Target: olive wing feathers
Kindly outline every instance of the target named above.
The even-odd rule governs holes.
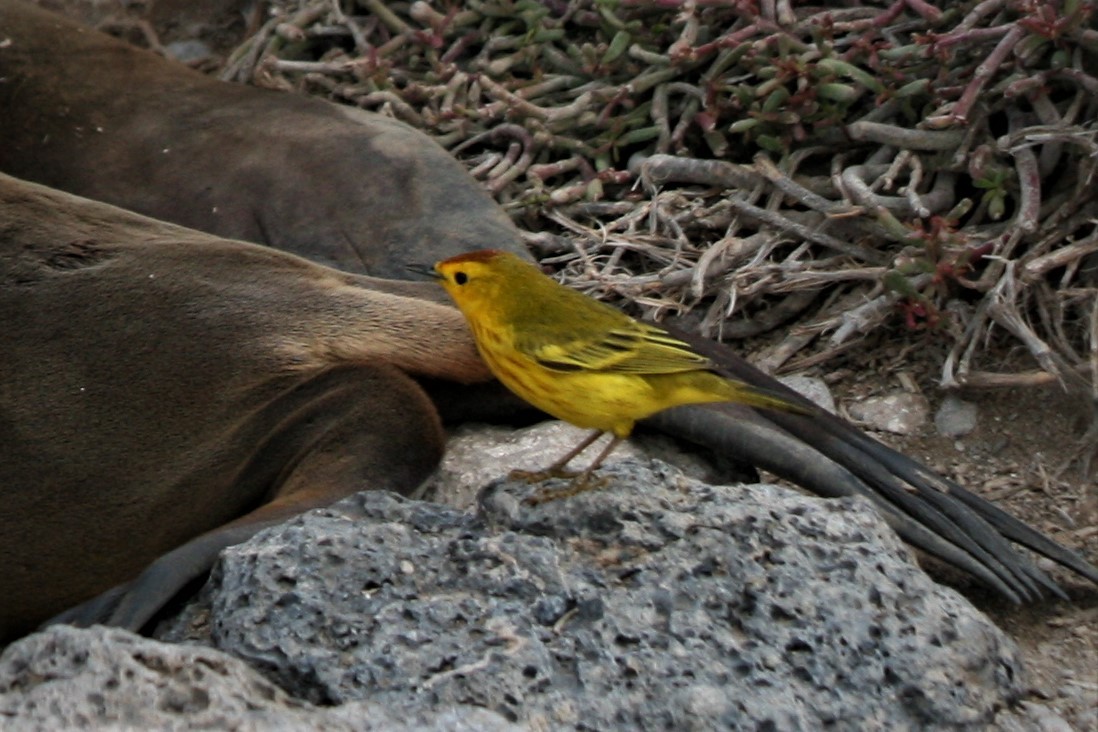
[[[633,321],[622,326],[569,338],[546,338],[544,332],[526,334],[517,341],[516,346],[546,369],[564,372],[581,370],[615,373],[650,374],[666,374],[711,369],[713,364],[710,360],[693,352],[687,344],[672,337],[660,328]]]

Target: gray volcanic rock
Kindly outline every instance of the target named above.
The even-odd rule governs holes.
[[[477,495],[490,482],[505,476],[515,469],[535,472],[544,468],[579,444],[591,431],[561,421],[549,420],[525,428],[472,424],[460,425],[449,432],[445,456],[434,477],[423,486],[421,497],[465,509],[475,504]],[[709,483],[742,482],[745,474],[742,470],[738,476],[724,465],[717,465],[696,452],[685,451],[669,437],[656,434],[636,434],[616,447],[610,461],[615,462],[631,457],[640,460],[654,458],[669,463],[688,476]],[[604,437],[577,459],[574,467],[583,468],[605,444],[608,438]]]
[[[276,527],[225,553],[199,605],[162,633],[167,638],[199,637],[248,662],[294,695],[314,702],[342,704],[365,699],[383,706],[409,704],[426,710],[472,704],[535,727],[590,729],[816,729],[830,725],[842,729],[981,728],[1024,690],[1019,656],[1012,642],[958,594],[935,584],[913,564],[907,550],[864,501],[813,499],[775,486],[716,487],[698,483],[662,463],[626,461],[600,471],[609,480],[606,488],[534,507],[521,502],[533,487],[498,481],[482,493],[478,515],[382,493],[365,493]]]
[[[926,397],[920,394],[899,391],[888,395],[872,397],[849,405],[848,410],[852,418],[866,428],[906,435],[913,434],[925,424],[929,416],[930,406]]]
[[[947,394],[935,416],[935,426],[938,433],[946,437],[962,437],[972,432],[976,427],[978,419],[978,409],[976,404],[961,399],[953,394]]]
[[[365,700],[326,710],[292,698],[241,661],[213,649],[160,643],[121,630],[101,627],[86,630],[57,625],[10,645],[0,657],[0,728],[6,731],[83,729],[141,730],[228,729],[240,731],[322,729],[337,732],[427,730],[474,732],[516,729],[498,716],[482,709],[454,708],[425,712],[402,705],[385,707]]]

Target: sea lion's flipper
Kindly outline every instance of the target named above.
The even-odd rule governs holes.
[[[224,526],[206,533],[165,554],[155,561],[136,579],[118,586],[47,621],[44,626],[62,623],[85,627],[99,623],[139,631],[187,585],[205,575],[211,569],[222,549],[246,541],[263,529],[277,525],[306,510],[325,506],[348,494],[344,489],[329,497],[318,497],[316,502],[272,502]]]
[[[438,417],[423,390],[403,372],[387,366],[365,366],[323,375],[315,389],[323,392],[322,400],[343,403],[347,408],[313,410],[314,400],[305,405],[307,428],[293,427],[290,436],[278,434],[270,441],[270,461],[289,456],[289,463],[275,485],[273,497],[245,515],[209,531],[158,557],[135,580],[114,588],[50,620],[47,624],[61,622],[84,626],[101,623],[138,631],[185,587],[208,572],[224,548],[244,542],[263,529],[276,526],[304,512],[329,505],[360,490],[386,490],[409,495],[431,474],[442,454],[445,438]],[[310,440],[298,455],[293,453],[302,435]],[[269,462],[263,455],[256,460]]]
[[[1015,602],[1039,597],[1045,591],[1064,596],[1058,584],[1013,548],[1007,539],[1025,545],[1098,584],[1098,569],[1071,551],[947,478],[886,446],[844,420],[822,410],[808,416],[774,411],[748,413],[729,404],[695,406],[662,414],[654,424],[672,434],[684,434],[697,443],[733,453],[821,495],[861,494],[873,499],[889,522],[906,541],[982,578]],[[740,358],[728,347],[691,334],[676,332],[733,377],[777,392],[806,405],[810,402]],[[794,441],[785,443],[773,434],[779,430]],[[797,443],[812,448],[811,453],[795,447]]]
[[[1003,580],[985,564],[926,527],[932,522],[913,517],[897,509],[856,475],[807,443],[791,435],[749,408],[731,404],[717,404],[702,408],[679,408],[656,415],[642,423],[645,428],[653,428],[705,447],[719,454],[731,455],[788,480],[818,495],[833,498],[859,495],[872,501],[890,526],[909,543],[980,578],[1015,602],[1020,602],[1022,590]]]
[[[0,92],[0,171],[219,236],[265,244],[347,271],[403,279],[408,263],[425,263],[484,246],[522,252],[520,234],[506,214],[451,155],[425,134],[384,116],[314,98],[219,81],[20,0],[5,0],[0,6],[4,45],[0,50]]]

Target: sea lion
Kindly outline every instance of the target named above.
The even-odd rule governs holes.
[[[58,187],[79,190],[214,231],[227,231],[352,270],[403,276],[405,262],[427,262],[475,247],[521,249],[517,230],[454,161],[424,136],[394,122],[363,113],[348,114],[324,102],[223,84],[17,2],[0,5],[0,26],[9,42],[0,49],[0,97],[6,104],[0,132],[15,143],[0,149],[0,164]],[[999,510],[833,417],[763,416],[750,410],[725,405],[672,410],[649,422],[667,432],[746,459],[823,495],[866,494],[906,540],[971,572],[1015,600],[1058,589],[1050,579],[1013,550],[1004,536],[1037,549],[1097,582],[1098,570]],[[308,499],[259,510],[234,503],[231,463],[223,463],[213,510],[190,500],[182,488],[167,491],[181,509],[153,514],[148,525],[167,534],[180,522],[213,520],[211,533],[152,563],[151,579],[86,606],[73,617],[83,622],[105,620],[133,627],[189,577],[208,567],[219,547],[247,536],[271,512],[282,515],[379,483],[371,475],[343,473],[312,493],[304,488],[290,492]],[[125,247],[132,274],[140,273],[141,245],[153,225],[73,198],[55,197],[44,207],[42,190],[9,180],[6,216],[22,222],[54,220],[55,245],[98,237]],[[204,254],[193,248],[177,260],[179,290],[192,289],[189,313],[209,310],[211,324],[233,311],[238,285],[206,288],[190,269],[205,271]],[[165,436],[158,441],[151,426],[132,447],[147,467],[156,464],[159,444],[202,429],[225,432],[240,417],[226,411],[196,419],[182,410],[159,426]],[[250,323],[268,338],[301,331],[294,318],[317,296],[313,289],[279,288],[274,318]],[[491,400],[462,398],[464,391],[430,390],[436,408],[456,419],[490,407],[505,415],[517,407],[498,391]],[[721,345],[684,335],[738,378],[774,389],[783,388]],[[87,442],[61,441],[76,452],[74,462],[93,460],[97,442],[115,434],[110,425],[127,423],[124,411],[90,426]],[[440,304],[420,286],[358,278],[356,287]],[[123,581],[135,572],[130,560],[103,553],[91,575]],[[94,281],[96,248],[79,247],[55,259]],[[424,330],[455,321],[435,309],[426,320],[420,303],[401,301],[411,315],[410,328]],[[168,351],[149,348],[141,360],[150,383],[173,383],[171,372],[159,379]],[[399,367],[414,374],[450,357],[442,348],[423,354],[418,366],[362,361],[355,368]],[[285,281],[284,258],[248,267],[249,280]],[[113,296],[119,322],[144,319],[140,297]],[[164,323],[164,333],[188,334],[174,342],[174,349],[206,349],[201,332]],[[40,485],[33,458],[24,457],[6,486]],[[64,417],[43,411],[42,434],[68,435]],[[194,159],[160,161],[164,135],[172,135],[169,150],[189,150]],[[23,376],[52,378],[52,361],[30,361]],[[25,590],[45,597],[39,608],[61,603],[44,581]],[[381,381],[400,381],[400,375],[386,371],[360,387],[364,400]],[[32,229],[11,230],[1,245],[19,250]],[[115,370],[88,367],[85,385],[116,377]],[[281,411],[250,412],[240,414],[266,418],[268,431],[280,429]],[[5,387],[7,396],[32,401],[44,389]],[[67,93],[91,68],[96,89]],[[25,526],[46,526],[51,521],[27,507]],[[409,418],[429,444],[435,433],[412,412]],[[232,186],[219,185],[224,171],[249,171]],[[16,340],[41,338],[36,330],[23,328],[7,334]],[[263,447],[233,443],[237,461]],[[336,423],[353,426],[356,417],[333,406]],[[177,96],[191,124],[173,123]],[[107,279],[96,286],[127,289],[129,279]],[[93,506],[80,519],[84,525],[103,521]],[[65,93],[67,107],[50,106],[52,90]],[[53,579],[71,580],[78,572],[58,566]],[[122,476],[125,490],[140,492],[145,484]],[[335,210],[356,201],[352,215],[340,220]],[[360,466],[386,468],[353,455],[344,458]],[[443,383],[454,377],[443,362],[437,365]],[[202,530],[192,527],[174,537],[182,541]],[[79,346],[59,349],[79,362]],[[263,133],[249,135],[261,112]],[[15,274],[3,287],[18,287],[23,275]],[[22,513],[0,515],[2,521],[22,521]],[[34,403],[19,402],[21,413],[31,413]],[[201,381],[204,365],[190,356]],[[90,284],[83,297],[101,298]],[[170,230],[187,241],[199,235]],[[56,59],[54,49],[77,49]],[[346,354],[338,339],[325,341]],[[113,603],[121,598],[123,612],[114,612]],[[87,341],[97,329],[77,334]],[[336,272],[326,282],[344,282]],[[412,463],[430,462],[424,453]]]
[[[406,278],[405,265],[483,247],[485,242],[523,253],[517,228],[453,157],[422,133],[384,116],[307,97],[224,83],[19,0],[5,0],[0,9],[0,172],[216,235],[270,245],[337,268],[383,277]]]
[[[338,272],[268,248],[205,235],[0,175],[0,321],[6,325],[0,356],[0,476],[4,509],[0,514],[0,641],[8,640],[52,616],[146,570],[140,582],[165,587],[166,598],[144,590],[117,621],[136,628],[191,575],[207,570],[219,550],[270,524],[366,487],[408,492],[430,474],[441,457],[445,440],[436,408],[412,376],[470,383],[489,379],[456,310],[437,302],[429,284],[387,282]]]

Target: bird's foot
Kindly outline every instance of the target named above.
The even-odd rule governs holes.
[[[523,499],[526,505],[535,506],[559,499],[568,498],[588,491],[601,489],[607,485],[609,479],[593,477],[589,471],[577,475],[573,473],[573,478],[568,485],[560,488],[544,488]]]
[[[535,483],[554,478],[573,479],[583,475],[576,471],[567,470],[562,467],[552,466],[543,470],[535,471],[528,471],[516,469],[509,473],[510,480],[522,480],[528,483]]]

